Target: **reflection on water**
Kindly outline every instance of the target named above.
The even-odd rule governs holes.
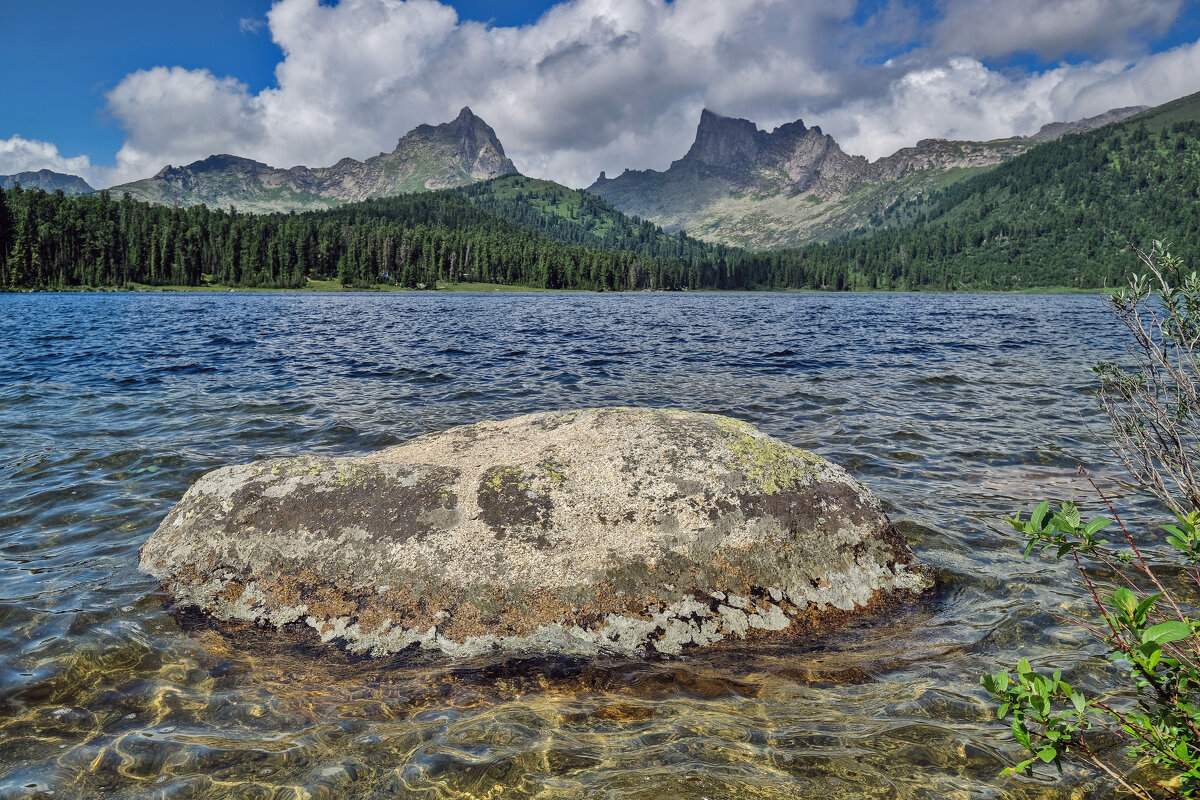
[[[1091,297],[748,295],[273,295],[0,295],[0,671],[0,797],[515,798],[1069,797],[1096,790],[1093,775],[1070,767],[1064,779],[999,777],[1016,752],[1002,727],[990,722],[977,675],[1023,656],[1053,662],[1084,687],[1101,685],[1095,646],[1053,615],[1080,610],[1067,573],[1042,560],[1022,561],[999,518],[1044,497],[1091,497],[1075,468],[1080,459],[1121,506],[1149,515],[1154,508],[1130,490],[1086,428],[1101,425],[1087,404],[1091,362],[1121,357],[1120,333]],[[387,660],[356,659],[301,638],[226,627],[170,611],[154,584],[136,572],[137,549],[195,477],[222,464],[303,452],[356,455],[450,425],[547,409],[618,404],[665,406],[731,414],[846,465],[880,495],[918,554],[941,578],[929,600],[886,618],[859,622],[825,639],[651,661],[514,658],[453,662],[406,653]]]

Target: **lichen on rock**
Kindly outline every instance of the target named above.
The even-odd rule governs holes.
[[[413,647],[466,656],[492,650],[676,655],[686,648],[819,629],[825,621],[923,591],[929,582],[872,495],[840,467],[730,418],[685,412],[622,408],[547,413],[465,426],[425,436],[359,459],[304,457],[226,467],[202,476],[143,546],[140,568],[162,581],[180,606],[196,606],[217,617],[277,626],[301,622],[324,639],[378,655]]]

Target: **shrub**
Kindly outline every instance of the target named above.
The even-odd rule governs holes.
[[[1088,696],[1062,680],[1061,672],[1041,674],[1022,658],[1013,676],[1003,669],[980,679],[993,698],[999,719],[1011,719],[1012,735],[1031,755],[1005,772],[1029,771],[1042,762],[1061,766],[1064,757],[1091,763],[1138,798],[1200,796],[1200,620],[1162,582],[1145,558],[1138,541],[1097,487],[1113,519],[1084,520],[1072,501],[1053,509],[1044,501],[1024,520],[1019,514],[1006,521],[1026,538],[1025,556],[1036,550],[1074,562],[1097,620],[1072,619],[1109,647],[1109,659],[1124,668],[1125,681],[1116,688],[1137,701],[1122,703]],[[1167,544],[1175,549],[1195,584],[1200,588],[1200,480],[1200,369],[1196,349],[1200,341],[1200,280],[1157,242],[1149,252],[1136,251],[1147,273],[1133,276],[1128,286],[1110,295],[1106,304],[1132,335],[1133,372],[1108,362],[1097,365],[1099,401],[1112,426],[1112,448],[1137,482],[1173,510],[1176,524],[1165,526]],[[1128,743],[1133,756],[1151,759],[1170,779],[1149,785],[1128,774],[1111,756],[1107,745],[1115,737]],[[1105,600],[1088,570],[1104,570],[1116,588]]]

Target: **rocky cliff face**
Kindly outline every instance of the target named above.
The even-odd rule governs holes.
[[[688,169],[705,171],[729,182],[736,191],[758,194],[768,194],[779,191],[799,192],[818,191],[827,193],[843,191],[866,172],[868,165],[865,158],[844,153],[833,138],[822,133],[819,127],[806,128],[802,121],[786,124],[767,134],[748,120],[723,117],[706,109],[702,114],[694,144],[682,160],[672,165],[672,169]]]
[[[0,175],[0,188],[9,189],[17,184],[26,189],[40,189],[49,193],[61,190],[67,195],[88,194],[95,191],[86,181],[75,175],[65,174],[43,169],[44,170],[22,172],[11,175]]]
[[[685,156],[662,172],[629,170],[612,180],[603,175],[587,189],[625,212],[653,220],[671,231],[683,229],[701,238],[755,248],[797,245],[846,233],[867,224],[871,216],[891,204],[1020,154],[1038,143],[1119,121],[1144,109],[1139,107],[1114,110],[1082,121],[1047,125],[1037,135],[982,142],[928,139],[873,162],[844,152],[832,137],[798,120],[767,133],[748,120],[727,118],[706,109],[702,113],[694,143]]]
[[[517,172],[491,127],[468,108],[463,109],[455,120],[441,125],[420,125],[399,140],[395,149],[361,162],[347,157],[330,167],[277,169],[253,160],[229,155],[217,155],[180,167],[168,166],[151,178],[111,188],[114,194],[128,192],[136,198],[164,204],[225,206],[232,205],[244,211],[263,212],[325,208],[351,202],[406,193],[459,186]]]

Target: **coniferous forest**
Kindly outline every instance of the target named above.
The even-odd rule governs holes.
[[[1190,265],[1200,261],[1200,122],[1185,120],[1151,129],[1136,120],[1061,139],[935,193],[896,203],[868,230],[840,241],[799,249],[756,253],[705,243],[681,233],[670,235],[648,222],[624,216],[600,199],[532,179],[505,178],[503,197],[486,183],[460,189],[397,196],[313,212],[250,215],[227,209],[161,207],[101,193],[77,196],[20,189],[0,190],[0,290],[118,288],[136,284],[297,288],[312,280],[338,280],[345,286],[435,287],[438,282],[469,282],[592,290],[764,289],[891,290],[1013,290],[1040,287],[1095,288],[1116,286],[1135,264],[1127,248],[1162,238]],[[560,204],[573,196],[575,205],[565,212]]]

